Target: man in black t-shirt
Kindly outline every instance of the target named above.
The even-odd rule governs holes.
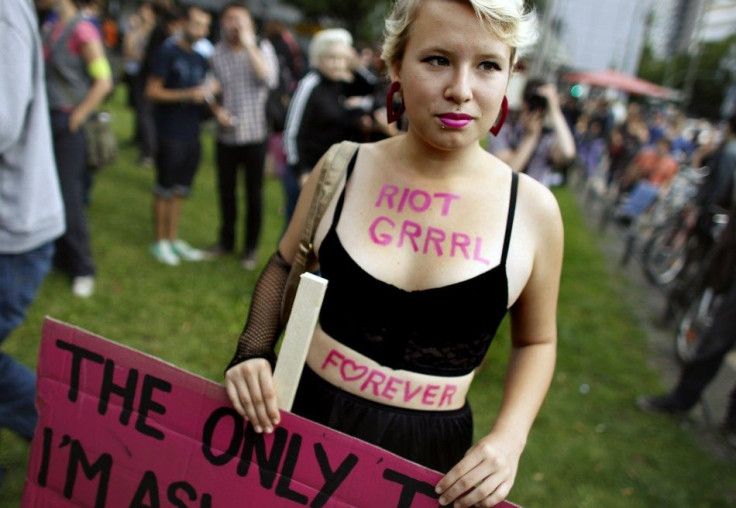
[[[154,218],[156,242],[151,246],[151,252],[159,262],[170,265],[178,265],[180,259],[196,262],[205,258],[201,251],[194,249],[178,237],[178,226],[182,201],[189,193],[200,159],[200,145],[199,141],[200,125],[204,103],[211,101],[212,91],[206,81],[208,64],[204,57],[194,50],[194,44],[208,34],[211,18],[207,12],[195,6],[189,6],[181,35],[167,39],[156,53],[146,85],[146,97],[155,104],[154,115],[158,140],[156,155],[156,184],[154,192]]]
[[[136,109],[136,124],[138,132],[139,164],[145,167],[152,167],[157,144],[155,126],[153,118],[153,103],[145,97],[145,87],[151,72],[155,56],[161,46],[169,37],[178,32],[183,21],[181,11],[176,7],[167,5],[163,2],[154,2],[152,6],[156,16],[156,24],[148,36],[144,50],[140,70],[134,81],[135,94],[139,99],[139,103]]]

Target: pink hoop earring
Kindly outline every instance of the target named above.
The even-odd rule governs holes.
[[[401,90],[401,82],[395,81],[390,85],[386,100],[387,116],[387,120],[389,124],[396,122],[401,116],[405,110],[403,100],[399,101],[398,107],[394,108],[394,95]]]
[[[504,96],[502,101],[500,113],[496,123],[491,127],[490,132],[495,136],[497,136],[501,129],[507,117],[508,113],[508,101],[506,96]]]

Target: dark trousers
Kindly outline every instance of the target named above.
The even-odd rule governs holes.
[[[0,347],[6,339],[24,320],[28,308],[34,300],[37,292],[50,268],[54,247],[53,242],[49,242],[30,251],[16,254],[0,254]],[[7,428],[28,440],[32,437],[37,421],[37,414],[35,408],[35,394],[36,376],[29,368],[23,365],[9,355],[0,351],[0,429]]]
[[[72,277],[94,275],[96,271],[91,252],[88,223],[85,206],[86,141],[84,133],[81,129],[72,133],[69,128],[69,113],[53,111],[51,117],[55,159],[63,198],[66,221],[66,233],[56,241],[56,253],[54,262],[57,267],[69,273]]]
[[[723,294],[713,317],[713,323],[694,359],[685,365],[681,373],[679,381],[674,393],[675,398],[686,408],[694,406],[707,386],[716,376],[727,354],[736,343],[736,283],[732,283]],[[736,386],[730,394],[730,403],[726,420],[726,425],[736,428]]]
[[[283,172],[282,179],[285,195],[286,209],[285,228],[287,227],[294,213],[298,199],[301,190],[299,182],[299,177],[296,170],[287,165]]]
[[[157,135],[154,116],[153,112],[154,108],[153,104],[145,98],[144,90],[145,88],[145,78],[139,74],[134,80],[131,86],[131,92],[134,102],[136,139],[141,157],[148,157],[153,158],[157,150]]]
[[[219,199],[221,222],[219,237],[219,244],[224,248],[232,251],[235,247],[235,231],[237,211],[237,177],[239,165],[243,165],[245,173],[244,184],[245,205],[244,224],[244,255],[256,250],[260,235],[262,220],[263,201],[262,194],[264,175],[264,167],[267,150],[267,143],[264,139],[263,143],[257,143],[241,145],[229,145],[218,142],[216,154],[218,191]]]

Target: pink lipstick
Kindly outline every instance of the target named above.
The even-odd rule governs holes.
[[[440,120],[444,126],[455,129],[459,129],[464,127],[472,121],[472,117],[468,115],[462,114],[448,113],[446,114],[439,115]]]

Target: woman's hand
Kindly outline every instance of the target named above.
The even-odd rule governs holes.
[[[225,385],[228,396],[233,406],[239,414],[249,421],[256,433],[272,433],[274,427],[280,423],[280,413],[278,407],[271,368],[269,362],[262,358],[254,358],[242,362],[230,368],[225,375],[226,380]]]
[[[529,137],[536,142],[541,135],[544,125],[544,114],[540,111],[525,111],[521,113],[521,121],[524,128],[524,136]]]
[[[544,97],[547,101],[549,109],[560,110],[560,104],[559,95],[556,86],[552,83],[547,83],[537,88],[537,92],[540,96]]]
[[[73,133],[77,132],[86,120],[84,113],[78,108],[72,111],[69,116],[69,130]]]
[[[436,491],[440,496],[439,503],[444,506],[451,505],[456,508],[476,506],[477,507],[492,507],[505,499],[513,486],[523,445],[519,444],[515,445],[509,439],[497,434],[491,433],[472,446],[466,453],[464,458],[445,475],[436,486]]]

